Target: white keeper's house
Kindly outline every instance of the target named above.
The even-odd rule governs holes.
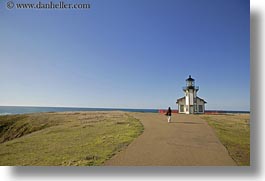
[[[185,96],[181,98],[178,99],[176,103],[178,104],[178,109],[179,113],[190,114],[203,114],[205,111],[205,105],[207,102],[203,99],[198,97],[197,94],[199,87],[197,86],[195,86],[195,80],[189,76],[190,77],[186,79],[186,85],[183,89]]]

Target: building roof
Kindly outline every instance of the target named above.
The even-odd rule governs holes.
[[[188,76],[190,77],[186,79],[186,81],[194,81],[193,77],[192,79],[191,76],[191,75]]]
[[[195,97],[199,99],[205,103],[207,103],[205,100],[197,96],[198,97]]]
[[[185,99],[185,96],[176,100],[178,101],[176,102],[177,104],[180,100]]]
[[[177,99],[176,103],[177,103],[181,100],[186,98],[184,97],[186,96],[182,97],[178,99]],[[205,100],[197,96],[196,98],[197,98],[204,102],[205,103],[207,103]]]

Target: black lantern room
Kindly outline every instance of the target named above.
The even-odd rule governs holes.
[[[195,84],[195,81],[192,77],[191,79],[191,75],[188,76],[190,77],[186,79],[186,84],[187,88],[194,88]]]

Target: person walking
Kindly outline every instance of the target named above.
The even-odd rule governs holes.
[[[170,107],[169,107],[166,113],[166,114],[168,117],[168,123],[172,122],[171,121],[171,114],[172,112]]]

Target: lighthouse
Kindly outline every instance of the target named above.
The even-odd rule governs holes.
[[[200,99],[197,95],[198,90],[199,92],[199,87],[197,86],[195,86],[195,80],[189,74],[189,76],[186,80],[186,85],[187,86],[183,87],[184,95],[185,96],[177,100],[178,107],[179,113],[191,114],[204,113],[205,111],[205,105],[207,102],[201,98]]]

